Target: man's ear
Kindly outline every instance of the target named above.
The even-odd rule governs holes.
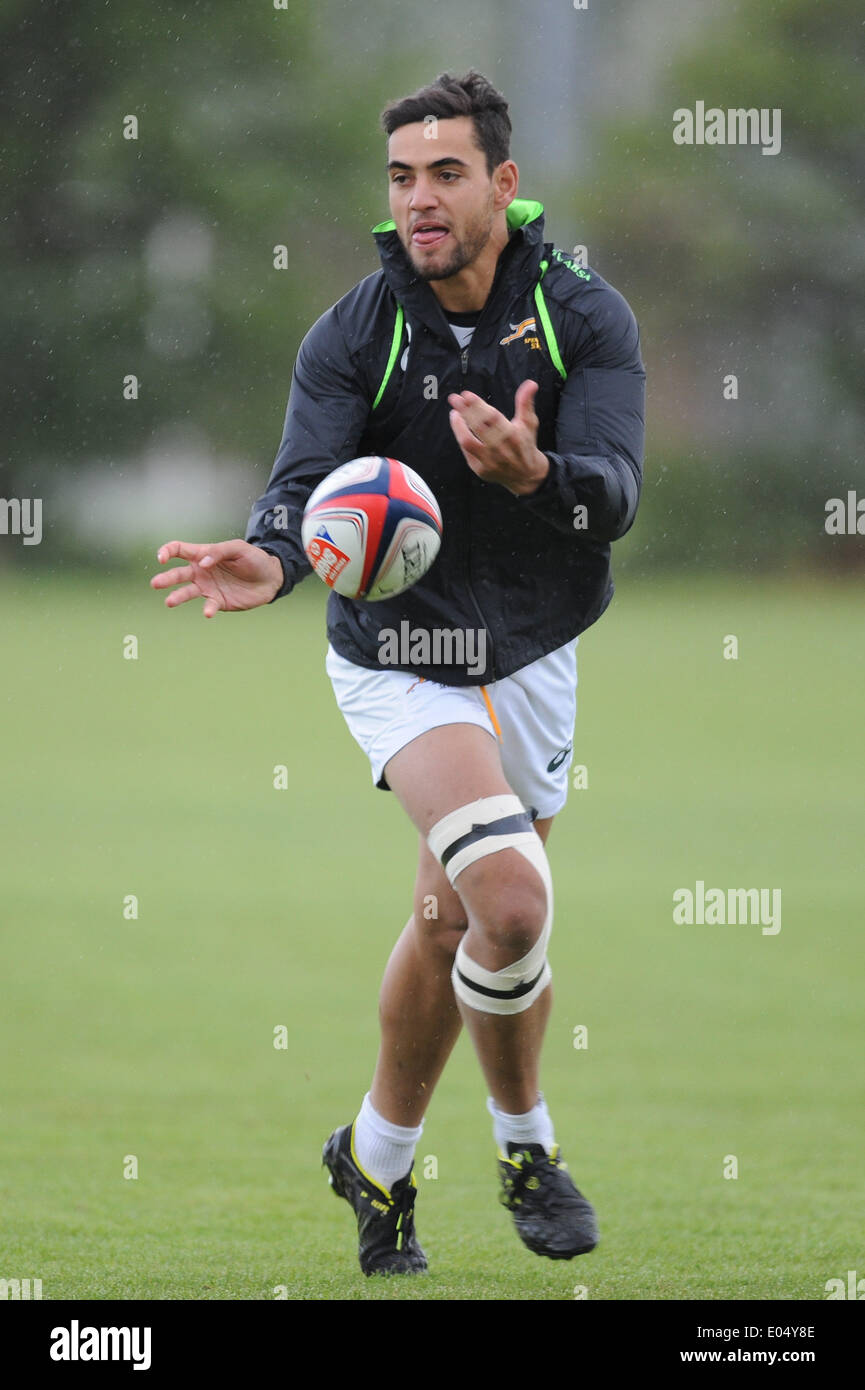
[[[504,211],[518,195],[519,171],[514,161],[507,160],[497,167],[494,173],[496,211]]]

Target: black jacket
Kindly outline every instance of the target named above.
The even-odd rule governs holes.
[[[520,199],[506,209],[510,235],[471,343],[462,353],[430,286],[417,276],[390,221],[373,228],[382,264],[318,319],[301,342],[293,373],[283,437],[266,493],[253,506],[245,538],[279,557],[286,577],[278,599],[311,571],[299,538],[303,507],[310,492],[337,464],[368,454],[394,456],[418,472],[432,488],[443,514],[443,540],[438,558],[421,582],[394,599],[376,602],[350,600],[331,592],[328,604],[328,638],[341,656],[377,670],[383,629],[485,629],[486,670],[457,666],[392,665],[449,685],[485,684],[504,677],[569,641],[597,620],[613,597],[609,545],[633,523],[641,488],[645,378],[635,317],[618,291],[544,240],[542,204]],[[470,389],[512,419],[517,386],[528,377],[537,380],[538,447],[550,459],[550,471],[536,493],[516,498],[501,485],[481,481],[468,466],[450,428],[448,393]],[[398,306],[406,320],[393,355]]]

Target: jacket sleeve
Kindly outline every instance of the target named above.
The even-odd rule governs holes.
[[[544,451],[550,465],[548,474],[536,492],[516,499],[563,533],[608,543],[623,536],[633,523],[641,491],[644,442],[645,373],[640,354],[638,323],[623,297],[603,281],[598,285],[596,305],[583,319],[567,359],[573,363],[559,396],[555,451]]]
[[[284,583],[273,599],[283,597],[312,570],[301,543],[301,524],[304,507],[311,492],[335,467],[357,456],[357,447],[371,409],[368,388],[352,360],[339,321],[338,305],[334,305],[313,325],[301,343],[294,366],[282,439],[266,491],[253,505],[244,539],[279,557],[284,573]]]

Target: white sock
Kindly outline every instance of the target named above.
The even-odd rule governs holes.
[[[354,1127],[354,1143],[356,1159],[361,1168],[379,1185],[389,1190],[393,1183],[407,1176],[412,1166],[416,1146],[423,1130],[423,1120],[418,1127],[403,1127],[388,1121],[375,1111],[368,1092],[364,1099]]]
[[[507,1154],[507,1144],[540,1144],[546,1152],[550,1153],[555,1144],[553,1124],[543,1096],[541,1093],[534,1108],[525,1114],[511,1115],[499,1110],[492,1098],[488,1098],[487,1103],[488,1112],[493,1116],[495,1141],[502,1154]]]

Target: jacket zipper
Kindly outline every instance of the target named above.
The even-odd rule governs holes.
[[[495,649],[491,630],[477,599],[469,577],[467,581],[468,593],[480,619],[482,626],[489,636],[489,666],[490,674],[487,683],[494,683],[496,679],[495,670]],[[460,363],[461,375],[460,388],[464,390],[464,382],[468,364],[468,347],[463,347],[460,352]],[[470,572],[470,557],[469,559],[469,574]]]

